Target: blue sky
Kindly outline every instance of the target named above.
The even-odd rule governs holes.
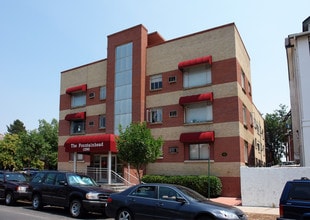
[[[251,59],[252,90],[254,103],[263,114],[272,113],[282,104],[290,106],[287,66],[284,39],[290,34],[302,32],[302,21],[309,16],[309,0],[297,0],[292,3],[284,0],[219,0],[215,1],[203,0],[184,1],[180,0],[112,0],[0,0],[0,7],[0,101],[0,133],[7,133],[7,126],[11,124],[17,119],[21,120],[25,125],[27,130],[32,130],[38,128],[38,121],[44,119],[49,122],[54,118],[59,118],[60,72],[105,58],[107,49],[107,36],[114,33],[142,23],[148,29],[149,33],[157,31],[167,40],[234,22],[238,29]]]

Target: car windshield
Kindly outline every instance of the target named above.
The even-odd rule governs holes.
[[[24,175],[19,173],[8,173],[10,174],[5,174],[5,177],[7,181],[23,182],[26,182],[26,179]]]
[[[68,176],[68,183],[71,185],[90,186],[98,186],[95,181],[91,178],[87,176],[85,176],[72,174]]]
[[[191,189],[181,186],[177,186],[177,187],[181,192],[187,196],[187,198],[191,200],[192,201],[204,201],[208,199],[197,192]]]

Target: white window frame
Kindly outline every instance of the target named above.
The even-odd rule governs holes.
[[[76,93],[72,93],[71,98],[71,107],[74,108],[85,106],[86,106],[86,93],[84,92],[78,92]]]
[[[160,108],[153,108],[155,109],[150,109],[150,122],[153,123],[162,123],[163,119],[162,109]]]
[[[206,160],[210,159],[210,145],[207,143],[199,143],[195,144],[189,144],[189,154],[190,160]]]
[[[245,89],[245,74],[243,70],[242,69],[241,78],[241,86],[244,91]]]
[[[158,74],[158,75],[151,76],[150,79],[150,89],[151,91],[158,90],[162,89],[162,74]]]
[[[199,103],[192,103],[185,106],[184,121],[185,124],[204,123],[213,121],[213,110],[212,103],[206,102],[203,102]]]
[[[198,66],[194,66],[186,69],[183,74],[183,87],[186,89],[191,88],[204,86],[208,85],[212,83],[212,79],[211,68],[209,65],[200,65]]]

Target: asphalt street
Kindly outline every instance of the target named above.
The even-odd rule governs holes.
[[[70,220],[68,219],[73,220],[70,216],[68,211],[64,210],[63,208],[49,207],[50,206],[44,207],[43,211],[37,211],[33,210],[30,203],[26,203],[20,202],[13,206],[8,206],[4,205],[3,201],[0,201],[0,220]],[[108,220],[112,220],[112,218],[105,218],[101,215],[97,214],[90,213],[92,214],[86,214],[84,219],[91,220],[99,220],[97,219],[104,220],[102,219]]]

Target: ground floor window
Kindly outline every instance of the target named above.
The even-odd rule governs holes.
[[[197,144],[191,144],[189,145],[190,155],[190,160],[203,160],[210,159],[210,148],[209,144],[205,143],[201,143]]]
[[[77,161],[83,161],[84,159],[83,154],[78,154],[77,152]],[[69,160],[72,161],[74,161],[74,153],[70,153],[70,155],[68,156],[70,156]]]

